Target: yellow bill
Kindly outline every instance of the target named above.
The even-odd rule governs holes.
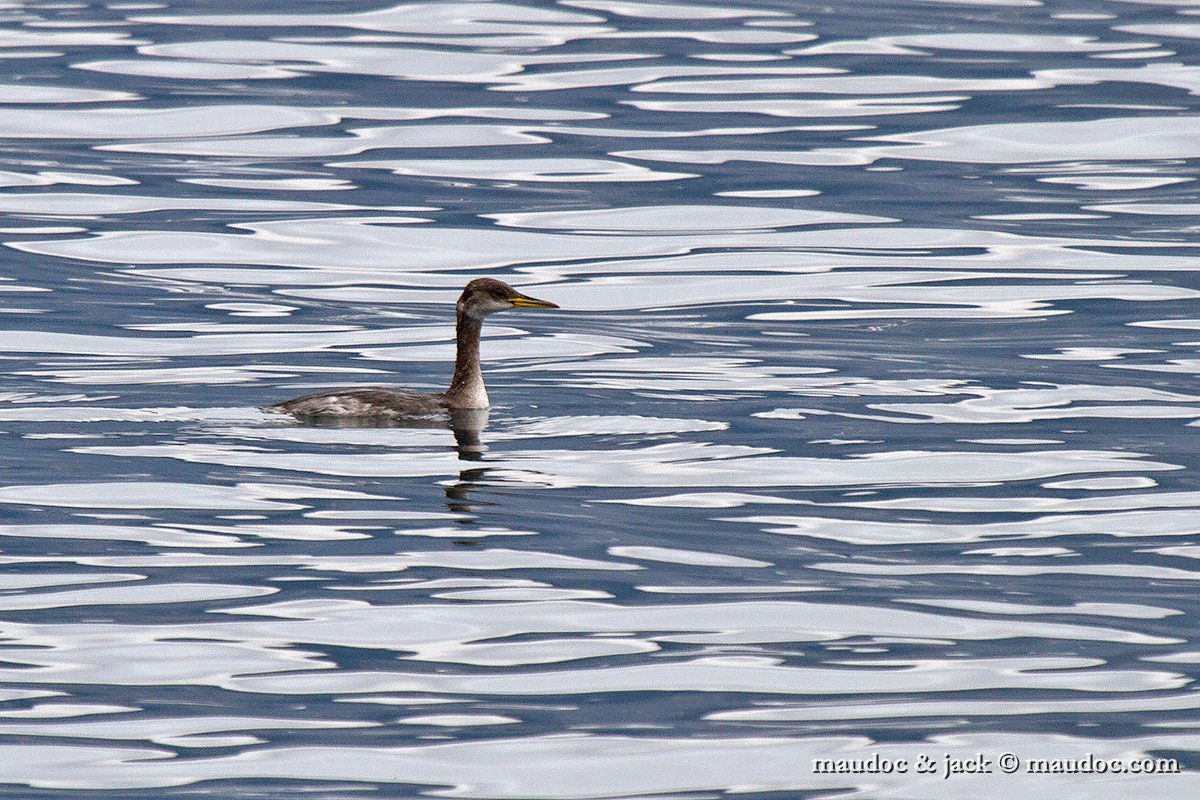
[[[514,293],[508,300],[514,307],[523,308],[550,309],[556,309],[560,307],[556,304],[551,302],[530,297],[519,293]]]

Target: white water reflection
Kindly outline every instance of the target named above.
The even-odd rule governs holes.
[[[930,745],[902,743],[877,744],[865,737],[723,737],[718,744],[708,740],[590,734],[573,737],[505,737],[482,741],[414,746],[311,747],[262,749],[256,758],[220,756],[177,763],[162,758],[168,751],[147,748],[85,747],[67,745],[9,746],[4,754],[9,765],[0,776],[10,782],[26,782],[36,774],[35,786],[98,789],[165,788],[207,779],[268,778],[327,781],[363,780],[386,784],[396,782],[455,787],[455,795],[472,798],[607,798],[643,791],[649,794],[689,793],[752,786],[767,791],[846,790],[845,776],[808,776],[795,768],[816,758],[868,757],[877,753],[881,758],[914,762]],[[1026,745],[1057,759],[1132,759],[1157,751],[1195,748],[1195,737],[1182,733],[1107,740],[1071,736],[987,734],[938,738],[931,745],[950,758],[965,762],[980,752],[1008,752]],[[1012,777],[1014,792],[1070,798],[1121,798],[1134,786],[1165,798],[1187,798],[1191,775],[1154,775],[1081,786],[1078,779],[1054,774]],[[948,791],[942,777],[935,774],[915,779],[889,777],[861,780],[856,796],[867,797],[884,785],[894,797],[917,798],[937,788],[940,797],[970,798],[988,790],[988,776],[959,776]]]
[[[346,210],[355,207],[336,203],[251,199],[159,197],[147,196],[56,192],[32,194],[7,193],[0,197],[0,213],[25,214],[54,217],[66,217],[123,214],[138,214],[166,210],[219,210],[235,212],[257,212],[264,213],[334,211]]]
[[[1144,460],[1141,454],[1072,450],[996,453],[983,451],[878,453],[844,459],[777,456],[767,449],[703,444],[668,444],[622,450],[543,450],[515,451],[487,460],[491,478],[542,488],[604,487],[685,487],[699,485],[727,487],[954,486],[1030,480],[1085,473],[1158,471],[1180,469],[1180,465]],[[324,454],[214,444],[199,446],[165,444],[117,446],[97,445],[70,448],[74,453],[131,458],[165,459],[259,469],[274,469],[345,477],[436,476],[457,474],[461,468],[456,454],[435,452],[344,455],[332,461]],[[60,487],[12,490],[9,500],[0,489],[0,502],[39,502],[42,497],[57,498]]]
[[[664,181],[698,177],[691,173],[657,171],[637,165],[606,159],[590,159],[514,158],[501,159],[374,160],[330,163],[331,167],[387,170],[397,175],[467,178],[480,180],[538,182],[577,182],[610,181],[625,182]]]
[[[10,666],[0,667],[1,682],[21,682],[29,667],[57,673],[61,683],[167,684],[217,685],[241,692],[277,694],[431,692],[441,695],[572,695],[599,692],[679,691],[763,693],[781,696],[1023,688],[1053,688],[1103,692],[1136,692],[1183,687],[1186,677],[1156,669],[1114,669],[1095,659],[1034,657],[915,660],[891,657],[833,661],[819,667],[787,666],[776,659],[724,656],[602,666],[588,660],[603,655],[635,656],[673,644],[831,643],[861,637],[881,641],[973,642],[1027,637],[1080,642],[1121,642],[1150,648],[1177,645],[1180,640],[1098,625],[1042,622],[1000,614],[995,620],[908,609],[879,609],[791,600],[732,600],[716,603],[623,606],[595,600],[537,599],[518,603],[488,601],[412,604],[399,619],[395,607],[336,599],[284,602],[228,612],[253,617],[250,621],[215,621],[176,626],[93,623],[90,627],[104,638],[84,638],[70,625],[11,625]],[[533,670],[481,675],[469,672],[336,669],[307,649],[335,647],[386,647],[410,660],[537,667]],[[147,586],[140,595],[108,589],[108,603],[150,602]],[[159,594],[222,590],[227,598],[237,597],[238,587],[164,587]],[[221,665],[220,653],[227,650],[244,652],[247,658]],[[279,642],[302,642],[301,649],[276,647]],[[586,663],[546,668],[540,665],[569,661]]]
[[[726,520],[760,525],[767,532],[791,536],[830,539],[865,546],[890,546],[905,544],[969,543],[1077,536],[1153,537],[1160,536],[1188,536],[1200,533],[1200,526],[1195,523],[1195,511],[1190,509],[1089,514],[1085,516],[1049,515],[1023,522],[960,524],[862,521],[805,516],[755,516],[722,518]]]
[[[800,78],[750,78],[742,79],[653,81],[633,88],[635,92],[676,93],[712,95],[779,94],[797,92],[816,94],[851,95],[923,94],[941,92],[1029,91],[1051,87],[1056,84],[1047,79],[1028,78],[1014,79],[977,79],[958,80],[928,76],[892,75],[851,76],[837,75]]]
[[[500,2],[485,4],[453,3],[421,3],[353,13],[258,14],[168,15],[146,15],[140,19],[162,25],[245,27],[265,26],[276,27],[344,27],[375,31],[465,35],[477,34],[542,33],[550,26],[561,31],[563,25],[589,24],[586,28],[565,30],[587,35],[608,29],[594,27],[595,23],[603,22],[603,18],[584,13],[558,9],[540,9]]]
[[[1037,122],[955,128],[885,137],[889,141],[911,146],[884,147],[868,151],[872,158],[895,158],[977,163],[1021,163],[1086,160],[1140,160],[1196,157],[1200,152],[1196,146],[1195,131],[1200,128],[1200,116],[1176,116],[1163,118],[1148,128],[1140,117],[1121,117],[1079,122]]]
[[[695,305],[792,299],[796,301],[837,300],[853,305],[843,310],[765,312],[748,316],[752,320],[790,322],[818,319],[851,319],[896,316],[914,317],[938,314],[948,317],[1041,317],[1072,312],[1052,307],[1052,301],[1110,298],[1138,302],[1156,302],[1188,299],[1199,296],[1195,290],[1172,287],[1155,287],[1136,282],[1081,280],[1095,276],[1049,273],[1031,275],[962,272],[924,273],[915,270],[884,272],[849,270],[810,275],[729,276],[679,275],[664,286],[661,275],[596,277],[570,284],[544,288],[572,310],[641,310]],[[347,287],[282,290],[286,296],[355,302],[416,303],[439,299],[433,292],[418,290]],[[941,285],[955,280],[958,285]]]
[[[320,1],[292,7],[43,4],[12,9],[0,41],[10,75],[0,87],[0,227],[5,243],[0,410],[0,781],[27,793],[84,792],[109,800],[135,793],[383,794],[529,798],[835,794],[905,798],[1192,796],[1194,774],[817,775],[812,758],[1169,756],[1195,768],[1197,527],[1195,254],[1196,28],[1174,3],[1110,3],[1098,12],[1010,0],[804,7],[621,0],[343,5]],[[550,314],[507,313],[488,323],[482,350],[494,406],[485,427],[428,419],[423,427],[313,427],[261,408],[283,398],[338,383],[442,389],[453,363],[453,303],[465,282],[489,274],[563,307]]]
[[[0,504],[28,504],[91,508],[171,508],[229,509],[262,511],[305,508],[289,501],[309,497],[373,499],[377,496],[360,492],[295,485],[241,484],[233,487],[160,482],[131,481],[123,483],[73,483],[34,485],[20,485],[0,487]]]
[[[895,423],[997,424],[1026,423],[1044,419],[1098,418],[1162,419],[1177,418],[1192,419],[1200,416],[1200,405],[1184,405],[1200,403],[1200,396],[1133,387],[1095,386],[1046,386],[1006,390],[995,390],[981,387],[963,386],[955,388],[952,393],[977,396],[952,403],[879,403],[868,406],[873,413],[858,416]],[[771,419],[803,419],[805,414],[826,413],[809,409],[777,409],[757,415]]]
[[[903,47],[976,51],[989,53],[1062,52],[1086,52],[1154,48],[1154,43],[1140,42],[1107,42],[1097,41],[1089,37],[1027,34],[981,33],[969,33],[955,32],[886,37],[885,42]]]

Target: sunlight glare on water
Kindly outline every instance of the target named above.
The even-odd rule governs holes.
[[[673,4],[630,0],[290,4],[263,2],[6,3],[0,39],[0,236],[6,255],[0,279],[0,783],[7,798],[289,797],[688,798],[1194,797],[1200,759],[1199,641],[1192,625],[1200,579],[1200,331],[1196,181],[1200,152],[1200,18],[1190,2],[1017,0],[804,4],[762,0]],[[435,419],[390,427],[303,425],[263,407],[323,386],[374,384],[440,391],[454,361],[453,304],[464,283],[495,276],[563,308],[493,316],[481,343],[493,408],[454,429]],[[1148,757],[1177,763],[1159,772],[1035,771],[1032,759],[1129,764]],[[817,762],[842,759],[862,768],[830,773]]]

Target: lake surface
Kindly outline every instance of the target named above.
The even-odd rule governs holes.
[[[0,12],[0,242],[0,637],[0,794],[10,798],[345,797],[572,798],[1191,798],[1200,766],[1200,602],[1200,194],[1200,7],[1182,0],[666,4],[613,0],[417,4],[225,2],[7,3]],[[314,428],[259,409],[321,386],[374,383],[440,390],[451,374],[454,299],[468,279],[494,275],[563,310],[498,314],[486,324],[483,350],[493,408],[472,437],[443,426]],[[1029,769],[1034,760],[1075,759],[1076,773]]]

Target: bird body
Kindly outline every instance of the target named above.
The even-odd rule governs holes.
[[[438,415],[446,413],[449,409],[444,393],[426,393],[379,386],[363,386],[359,387],[341,387],[309,394],[269,406],[269,410],[284,412],[303,419],[337,418],[384,419]]]
[[[468,283],[456,305],[456,356],[454,373],[446,392],[426,393],[380,386],[336,388],[306,395],[271,406],[267,410],[283,412],[308,421],[390,420],[448,414],[453,412],[488,408],[489,400],[483,379],[479,355],[480,332],[483,320],[489,314],[512,308],[559,308],[555,304],[523,295],[504,282],[482,277]]]

